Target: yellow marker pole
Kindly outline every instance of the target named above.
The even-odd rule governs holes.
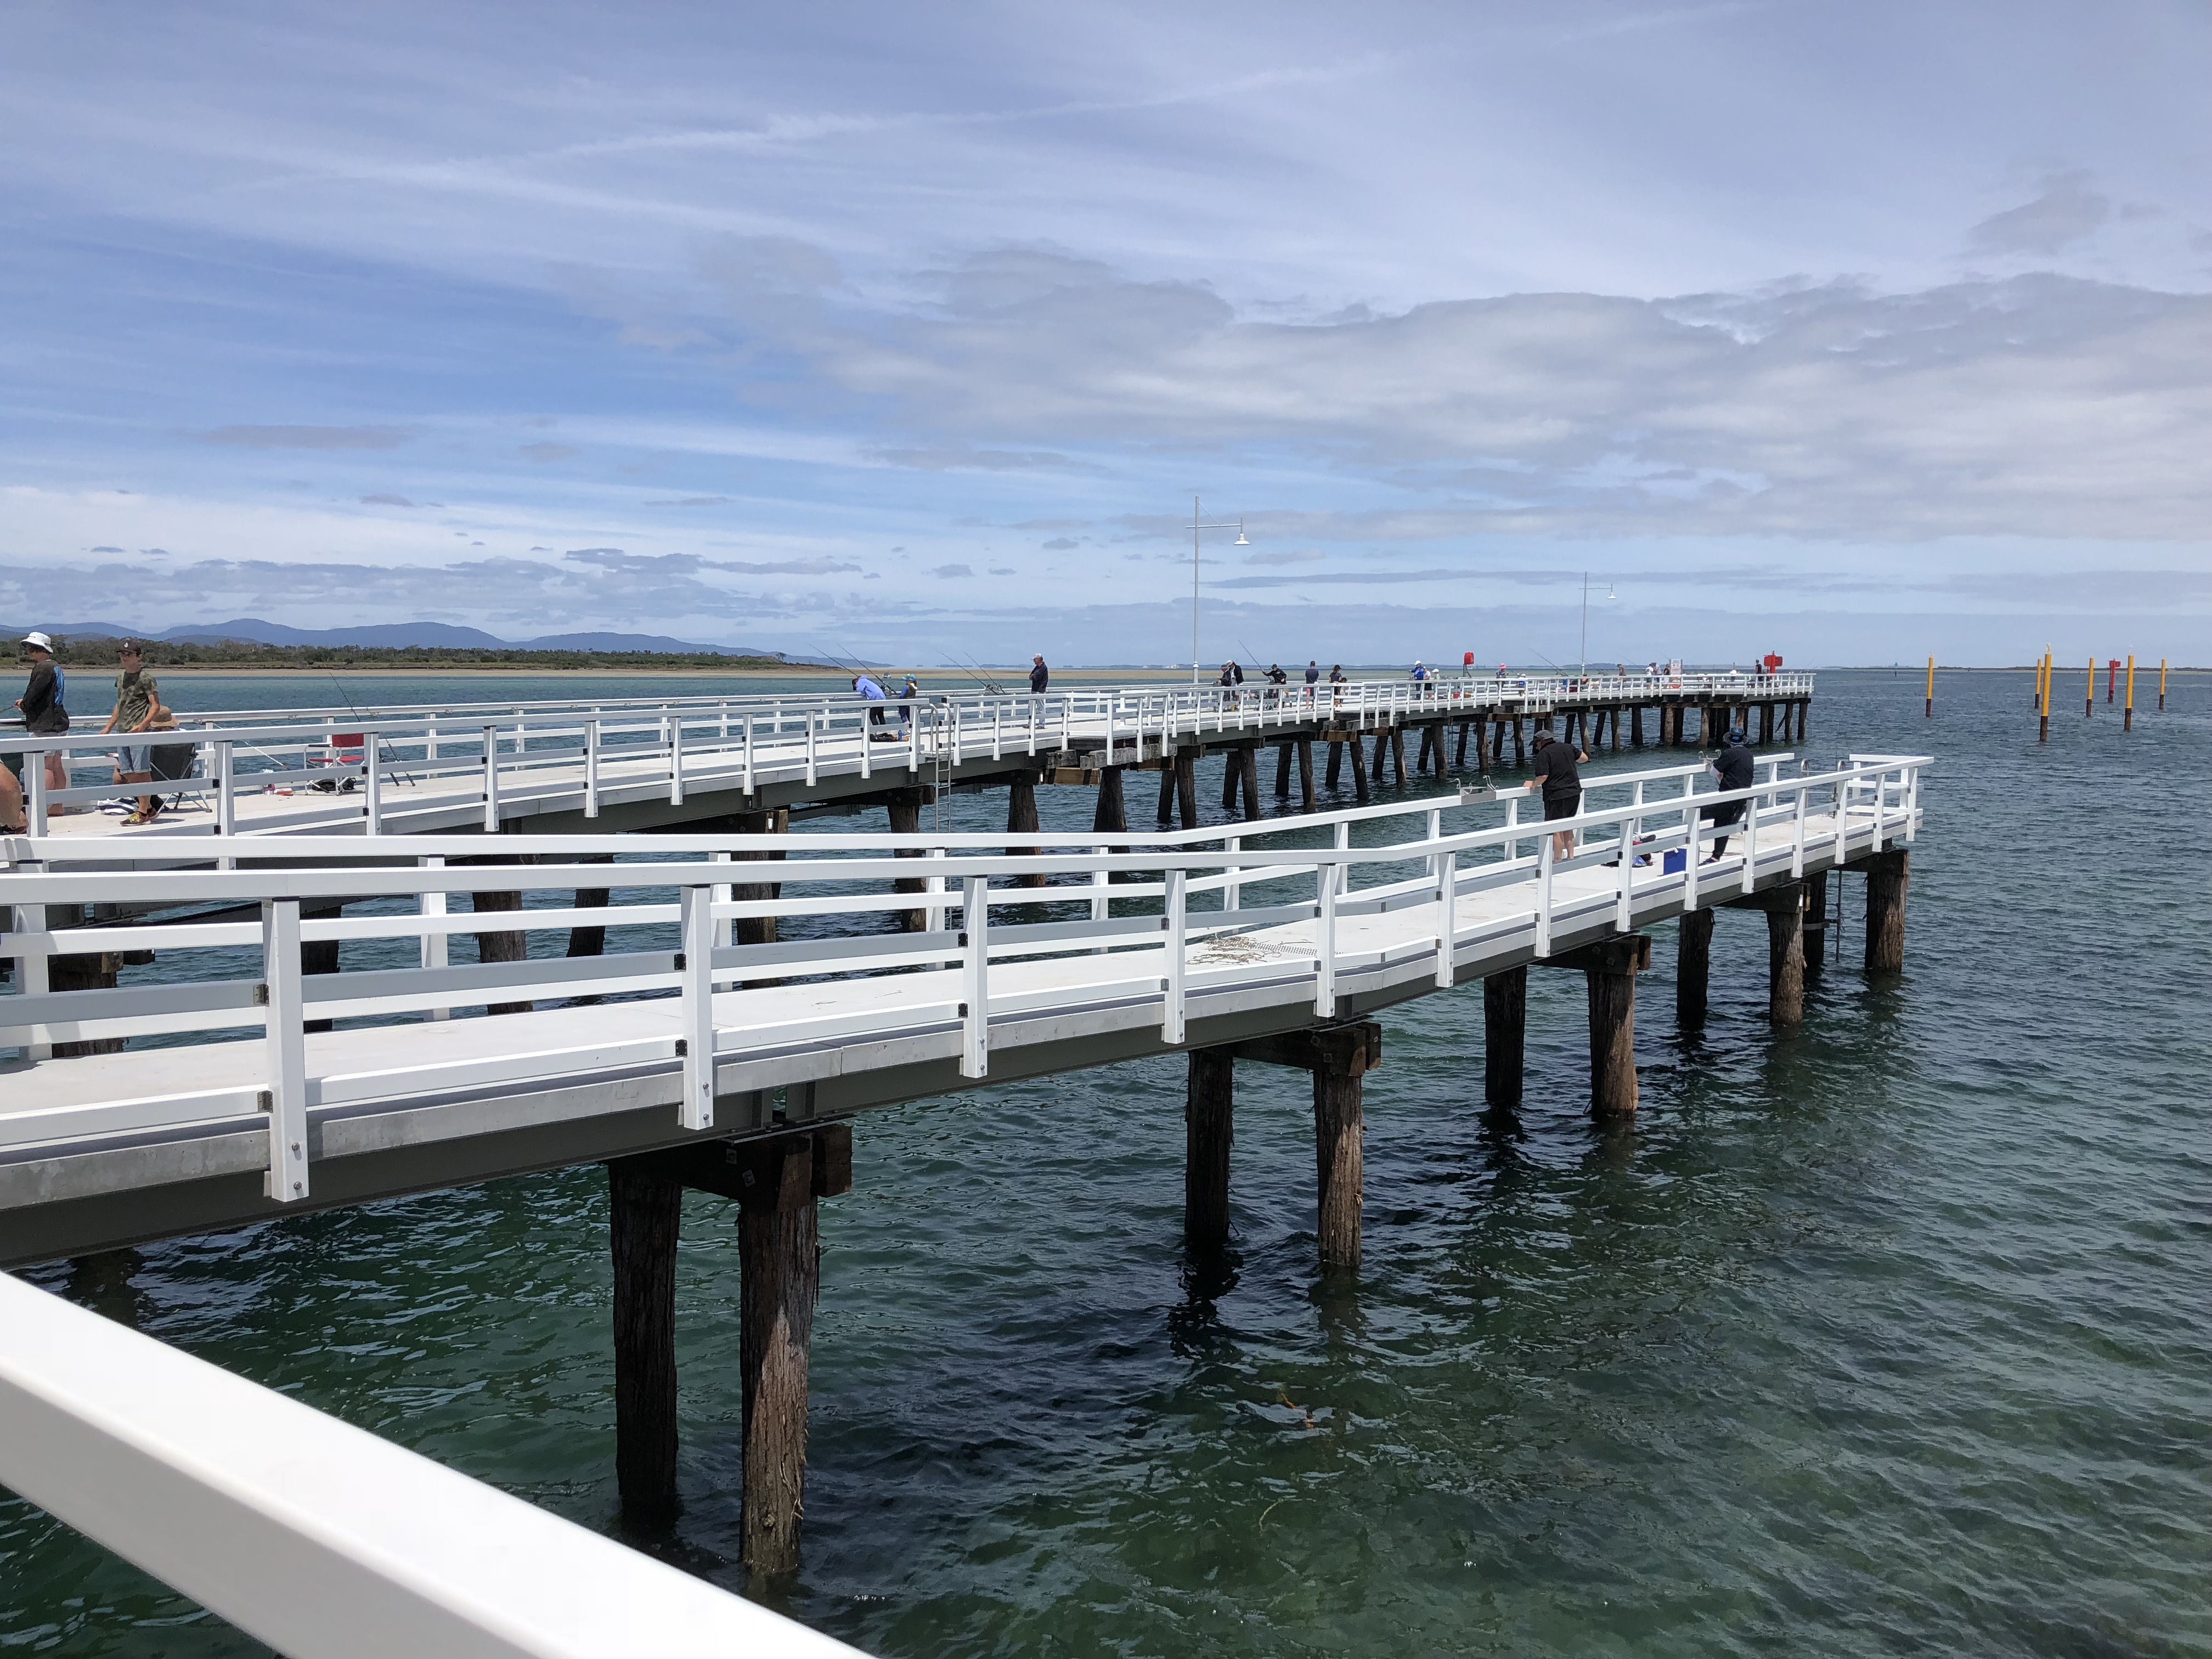
[[[2124,732],[2132,730],[2132,718],[2134,695],[2135,660],[2133,654],[2130,653],[2126,660],[2125,680],[2125,699],[2124,713]]]
[[[2166,659],[2162,659],[2160,665],[2158,699],[2158,708],[2160,712],[2164,712],[2166,698],[2167,665]]]
[[[2039,712],[2039,743],[2047,743],[2050,721],[2050,693],[2052,672],[2052,653],[2047,649],[2039,665],[2038,687],[2038,705]]]
[[[1932,718],[1933,691],[1935,675],[1935,658],[1931,655],[1928,661],[1926,685],[1926,697],[1924,709],[1924,718]]]
[[[2094,677],[2097,664],[2093,653],[2088,661],[2085,704],[2085,718],[2094,718]]]

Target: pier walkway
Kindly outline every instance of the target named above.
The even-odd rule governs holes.
[[[755,830],[783,827],[778,813],[847,811],[908,792],[1010,786],[1017,819],[1022,792],[1036,781],[1103,786],[1120,812],[1120,774],[1127,768],[1167,771],[1161,817],[1178,805],[1187,829],[1198,817],[1188,768],[1208,750],[1240,754],[1249,816],[1257,816],[1257,750],[1278,749],[1277,796],[1287,799],[1293,755],[1303,804],[1314,805],[1314,743],[1324,744],[1330,785],[1348,757],[1358,799],[1388,764],[1404,780],[1407,735],[1419,742],[1414,770],[1468,769],[1484,773],[1520,759],[1535,725],[1553,725],[1594,750],[1604,742],[1642,747],[1650,709],[1652,743],[1705,744],[1739,719],[1758,743],[1802,741],[1814,683],[1810,674],[1456,678],[1313,686],[1077,688],[1036,696],[987,694],[870,703],[846,693],[190,714],[170,748],[192,747],[191,775],[161,783],[159,793],[183,809],[143,828],[84,808],[131,792],[110,781],[114,739],[79,732],[58,738],[0,737],[0,747],[64,757],[72,787],[51,791],[38,764],[23,768],[33,834],[71,840],[204,835],[428,834],[651,830],[751,814]]]

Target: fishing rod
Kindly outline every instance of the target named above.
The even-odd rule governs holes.
[[[326,677],[330,678],[345,702],[349,712],[357,721],[365,721],[365,718],[351,697],[349,690],[333,671],[325,670]],[[397,756],[393,746],[385,741],[380,734],[371,734],[371,740],[376,743],[380,757],[397,763]],[[418,781],[411,773],[399,772],[398,775],[410,787],[419,787]]]

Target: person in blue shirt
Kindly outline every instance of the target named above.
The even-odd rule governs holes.
[[[864,672],[853,679],[853,690],[868,702],[868,724],[872,729],[869,735],[871,742],[895,740],[893,734],[881,728],[884,726],[885,712],[882,705],[889,699],[884,689],[871,675]]]

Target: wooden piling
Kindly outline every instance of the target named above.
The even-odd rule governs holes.
[[[1365,1064],[1358,1051],[1340,1044],[1325,1047],[1312,1075],[1318,1185],[1317,1225],[1320,1260],[1324,1270],[1355,1270],[1359,1263],[1364,1185],[1364,1115],[1361,1078]]]
[[[1315,810],[1316,803],[1313,748],[1311,738],[1301,738],[1296,743],[1298,782],[1302,810],[1310,812]]]
[[[1909,854],[1901,847],[1872,855],[1861,862],[1867,878],[1865,969],[1869,973],[1898,973],[1903,967],[1906,896],[1909,884]]]
[[[1220,805],[1224,812],[1233,812],[1237,809],[1241,776],[1240,751],[1233,749],[1224,752],[1223,789]]]
[[[1808,875],[1804,879],[1806,897],[1803,909],[1802,951],[1806,977],[1817,980],[1822,971],[1826,957],[1827,931],[1828,872],[1825,871]]]
[[[1006,830],[1009,834],[1036,834],[1041,830],[1036,795],[1036,776],[1030,772],[1015,773],[1009,782]],[[1048,877],[1042,872],[1018,877],[1014,884],[1024,888],[1041,888],[1048,885]],[[1006,850],[1007,856],[1036,856],[1037,848],[1009,847]]]
[[[1172,757],[1165,757],[1162,761],[1158,808],[1158,822],[1164,825],[1171,823],[1175,816],[1178,769]]]
[[[2166,705],[2167,672],[2167,660],[2162,659],[2160,663],[2157,708],[2160,712],[2164,712]]]
[[[1175,787],[1182,825],[1186,830],[1199,828],[1200,817],[1197,799],[1195,770],[1200,748],[1187,745],[1176,750],[1174,762]]]
[[[1349,750],[1349,757],[1352,771],[1356,803],[1367,803],[1370,798],[1370,788],[1363,745],[1355,733],[1344,746]]]
[[[1809,890],[1806,882],[1793,881],[1729,902],[1731,908],[1759,910],[1765,915],[1769,941],[1769,1019],[1778,1026],[1802,1023],[1806,967],[1804,918]]]
[[[1094,812],[1094,832],[1110,833],[1126,833],[1127,830],[1122,767],[1109,766],[1101,769],[1097,799]]]
[[[1676,977],[1676,1010],[1678,1021],[1686,1026],[1702,1023],[1707,1013],[1711,939],[1715,917],[1711,909],[1701,908],[1682,915],[1678,924],[1678,951]]]
[[[776,809],[732,815],[742,835],[781,836],[789,833],[789,808]],[[740,918],[735,924],[734,939],[740,945],[777,942],[780,928],[777,917]],[[733,900],[749,902],[769,902],[780,896],[781,883],[738,883],[732,884]],[[783,862],[787,855],[781,851],[751,851],[740,848],[732,852],[733,862]]]
[[[1288,739],[1277,744],[1274,788],[1275,799],[1279,801],[1287,801],[1291,793],[1291,773],[1293,744]]]
[[[521,931],[497,931],[475,933],[479,963],[513,963],[527,960],[527,933]],[[472,913],[484,915],[520,912],[524,907],[520,892],[474,892],[471,896]],[[534,1003],[526,1001],[489,1004],[487,1012],[495,1015],[532,1012]],[[328,971],[337,969],[334,953]]]
[[[1238,767],[1241,777],[1244,818],[1248,821],[1259,821],[1263,815],[1260,795],[1258,744],[1244,744],[1236,751],[1233,758]]]
[[[1935,679],[1935,659],[1931,654],[1927,663],[1924,713],[1924,718],[1932,718],[1933,696]]]
[[[740,1201],[740,1365],[743,1385],[744,1486],[741,1505],[741,1549],[743,1562],[756,1576],[786,1577],[798,1570],[803,1503],[811,1327],[818,1286],[818,1232],[811,1137],[796,1134],[747,1146],[750,1180]]]
[[[2085,707],[2085,718],[2094,718],[2094,696],[2096,660],[2093,653],[2088,661],[2086,685]]]
[[[1374,732],[1372,754],[1369,769],[1371,783],[1379,787],[1386,781],[1390,728],[1378,727]]]
[[[1470,721],[1462,720],[1458,726],[1454,765],[1455,769],[1463,770],[1466,765],[1469,738]]]
[[[1344,754],[1346,744],[1340,739],[1330,738],[1325,740],[1328,751],[1325,779],[1326,786],[1334,792],[1339,786]]]
[[[1485,1097],[1491,1106],[1507,1109],[1519,1106],[1523,1096],[1528,968],[1523,965],[1485,977],[1483,983],[1485,1048]]]
[[[919,835],[924,791],[917,787],[890,791],[886,799],[888,826],[892,835]],[[908,933],[920,933],[927,930],[927,909],[915,908],[898,912],[900,930]],[[896,878],[894,891],[903,893],[921,893],[927,891],[927,878],[920,876]],[[901,849],[896,856],[907,859],[921,859],[927,856],[922,848]]]
[[[1431,756],[1436,747],[1434,726],[1425,724],[1420,727],[1420,736],[1413,768],[1417,775],[1426,775],[1431,769]],[[1440,762],[1435,769],[1440,773],[1443,769]]]
[[[1234,1060],[1229,1048],[1192,1049],[1188,1055],[1186,1106],[1185,1234],[1187,1246],[1194,1251],[1218,1250],[1228,1243],[1230,1232],[1229,1188],[1233,1128]]]
[[[1639,749],[1644,746],[1644,708],[1640,703],[1632,707],[1631,744],[1633,748]]]
[[[649,1160],[631,1158],[609,1163],[617,1491],[623,1519],[631,1525],[655,1529],[668,1525],[677,1510],[678,1383],[674,1336],[674,1278],[683,1188],[655,1171]]]
[[[1514,753],[1514,764],[1517,768],[1526,764],[1526,753],[1524,744],[1522,718],[1517,714],[1512,720],[1512,739]]]

